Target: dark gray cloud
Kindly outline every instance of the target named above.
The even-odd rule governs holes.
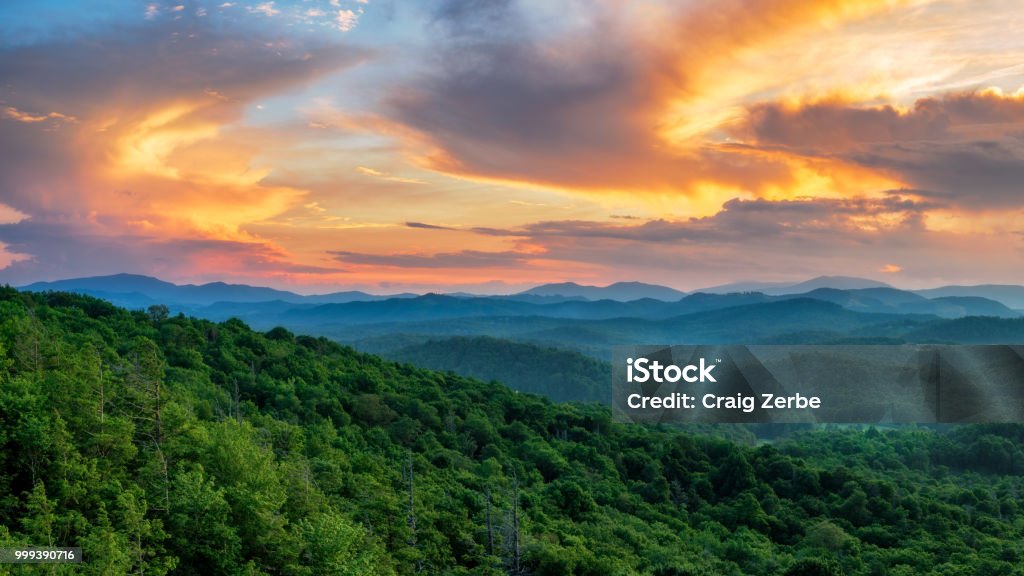
[[[464,36],[473,38],[488,35],[514,34],[521,29],[523,22],[514,0],[443,0],[434,4],[432,14],[432,24],[438,27],[450,38]]]
[[[789,107],[774,103],[757,105],[751,108],[745,124],[736,130],[737,134],[755,142],[757,146],[775,149],[781,148],[803,155],[832,158],[890,174],[917,189],[920,195],[941,199],[967,209],[986,209],[1024,206],[1024,98],[991,92],[968,92],[919,99],[909,111],[900,111],[890,106],[864,108],[836,102],[817,103],[799,107]]]
[[[1018,135],[1009,135],[997,141],[984,140],[964,143],[926,142],[871,147],[866,151],[851,155],[851,159],[861,165],[890,172],[903,178],[918,188],[918,195],[942,200],[967,210],[1024,207],[1024,140]]]
[[[331,251],[330,254],[342,263],[407,268],[451,268],[455,269],[504,267],[520,264],[529,259],[538,257],[536,255],[512,251],[494,252],[466,250],[457,252],[427,255],[409,254],[371,254],[343,251]]]
[[[673,72],[625,30],[605,5],[588,6],[588,21],[546,31],[521,13],[525,9],[520,2],[482,2],[488,9],[478,10],[477,3],[447,2],[437,11],[440,29],[453,32],[437,43],[437,52],[426,75],[393,91],[386,102],[385,114],[413,129],[435,144],[439,152],[429,158],[433,167],[448,172],[568,186],[587,189],[676,187],[713,176],[717,180],[741,185],[786,178],[786,170],[776,162],[762,157],[739,158],[707,149],[695,149],[683,154],[669,148],[658,134],[664,123],[661,93]],[[499,32],[490,24],[500,20]]]
[[[516,228],[476,228],[474,232],[544,248],[534,259],[540,261],[572,262],[577,266],[593,265],[614,270],[616,278],[645,278],[692,289],[738,278],[791,280],[826,274],[841,274],[890,279],[898,285],[910,279],[931,284],[962,280],[1012,282],[1016,268],[1024,264],[1024,240],[998,235],[965,237],[955,233],[929,230],[924,222],[929,211],[945,207],[941,202],[914,200],[920,190],[896,190],[880,198],[772,200],[730,200],[714,216],[676,220],[657,219],[640,222],[566,220],[538,222]]]
[[[928,210],[939,207],[939,203],[916,201],[899,196],[895,190],[891,196],[875,199],[862,198],[844,199],[808,199],[781,201],[732,199],[725,203],[722,210],[713,216],[675,221],[661,219],[649,220],[639,224],[621,224],[578,220],[539,222],[520,228],[503,229],[479,227],[472,230],[482,235],[527,238],[543,243],[555,239],[610,239],[644,243],[743,244],[768,240],[800,239],[812,236],[839,244],[847,233],[855,235],[865,219],[886,217],[890,224],[895,221],[895,229],[919,229],[921,215]]]
[[[436,230],[457,230],[451,227],[418,222],[409,221],[411,222],[405,222],[405,226],[409,228],[421,229]]]

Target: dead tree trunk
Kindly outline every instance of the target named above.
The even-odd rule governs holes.
[[[521,574],[521,544],[520,529],[519,506],[519,486],[517,473],[513,470],[513,503],[512,526],[512,574],[516,575]]]
[[[492,517],[492,500],[490,488],[489,486],[485,486],[485,500],[486,514],[487,536],[487,551],[489,556],[494,556],[494,535]]]

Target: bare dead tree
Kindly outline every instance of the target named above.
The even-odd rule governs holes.
[[[242,418],[240,412],[240,391],[238,382],[237,378],[233,378],[233,387],[232,410],[234,413],[235,418],[238,423],[241,423]]]
[[[484,490],[486,514],[487,538],[487,551],[489,556],[494,556],[494,533],[492,517],[492,497],[490,487],[488,484]]]
[[[513,468],[513,506],[512,510],[511,543],[512,554],[511,565],[511,574],[516,575],[521,574],[521,545],[520,522],[520,506],[518,477],[517,473]]]
[[[403,477],[407,484],[407,492],[408,496],[407,509],[407,523],[410,532],[408,544],[412,547],[416,547],[416,520],[414,490],[414,474],[411,453],[409,453],[403,471]]]

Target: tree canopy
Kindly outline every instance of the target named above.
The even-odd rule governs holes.
[[[260,334],[235,319],[219,323],[166,314],[164,310],[129,312],[92,298],[61,293],[30,294],[0,288],[0,546],[81,546],[86,562],[75,567],[54,565],[54,572],[95,574],[555,574],[602,575],[753,574],[1024,574],[1024,427],[1014,425],[891,429],[828,427],[801,431],[757,445],[689,429],[614,424],[608,407],[598,404],[560,404],[502,386],[401,364],[279,328]]]

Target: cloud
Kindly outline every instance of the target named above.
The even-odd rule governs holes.
[[[931,211],[942,209],[941,203],[910,199],[895,191],[882,198],[773,200],[730,200],[713,216],[677,220],[613,221],[565,220],[537,222],[514,228],[475,227],[474,233],[535,247],[534,266],[539,262],[572,262],[578,265],[590,264],[613,272],[603,278],[642,278],[692,289],[743,278],[771,280],[795,280],[823,274],[842,274],[869,277],[900,272],[902,280],[922,286],[949,283],[958,277],[1013,282],[1013,271],[1024,264],[1024,240],[996,232],[963,234],[929,229],[924,222]]]
[[[359,14],[349,9],[344,9],[337,12],[334,19],[334,24],[335,28],[342,32],[348,32],[352,30],[357,26],[359,18]]]
[[[803,105],[764,103],[751,107],[745,123],[735,128],[736,137],[746,138],[752,145],[774,149],[782,148],[795,154],[829,158],[888,174],[924,196],[946,200],[970,210],[1024,206],[1024,91],[1008,95],[994,89],[946,94],[918,99],[909,109],[902,110],[890,105],[869,107],[838,101],[815,102]]]
[[[166,278],[196,278],[215,270],[215,276],[241,278],[265,278],[269,276],[336,274],[345,272],[342,267],[304,265],[293,262],[287,253],[266,242],[240,242],[198,237],[167,238],[161,235],[110,233],[97,226],[84,227],[75,222],[48,222],[31,219],[19,223],[0,225],[0,234],[8,251],[21,255],[18,260],[0,271],[0,278],[4,282],[19,285],[42,279],[56,279],[85,275],[100,275],[131,271],[143,272]]]
[[[629,278],[663,283],[692,289],[742,278],[791,281],[829,273],[868,277],[899,274],[902,282],[920,286],[947,283],[956,278],[983,278],[1009,282],[1024,260],[1024,239],[1009,241],[1005,236],[980,234],[965,235],[929,230],[924,223],[929,212],[943,208],[941,204],[904,197],[905,191],[895,191],[882,198],[770,200],[730,200],[713,216],[677,219],[613,220],[601,221],[580,219],[539,221],[509,228],[485,228],[444,232],[458,240],[460,234],[476,234],[491,246],[505,244],[506,249],[418,251],[412,254],[399,247],[390,252],[332,251],[331,255],[353,272],[367,268],[399,271],[403,274],[441,270],[462,271],[459,278],[481,277],[480,271],[497,271],[523,278],[543,278],[548,281],[593,279],[610,280]],[[447,227],[410,221],[409,228],[446,231]]]
[[[801,107],[791,107],[775,102],[752,106],[749,112],[748,125],[744,127],[755,142],[764,145],[784,146],[819,154],[832,154],[851,149],[863,144],[883,143],[941,138],[946,137],[950,119],[939,110],[922,102],[910,113],[900,113],[892,104],[868,109],[837,102],[815,103]]]
[[[183,238],[224,242],[215,246],[252,245],[253,255],[269,246],[280,253],[260,260],[247,255],[255,271],[277,265],[282,273],[298,270],[271,241],[244,230],[247,224],[268,219],[309,201],[305,190],[267,180],[275,168],[258,157],[274,140],[248,138],[238,127],[253,101],[301,87],[327,74],[359,61],[365,54],[351,48],[295,39],[285,42],[264,33],[222,26],[186,15],[181,21],[153,21],[86,38],[62,39],[0,48],[0,74],[12,89],[0,120],[0,200],[28,218],[0,229],[0,242],[29,257],[4,271],[5,276],[27,276],[30,270],[52,276],[59,261],[65,275],[93,273],[93,266],[145,272],[160,266],[140,256],[145,246],[160,254]],[[69,246],[62,247],[29,230],[58,225]],[[202,262],[178,256],[182,275]],[[88,258],[76,249],[92,245],[97,256]],[[73,253],[75,257],[57,258],[50,255]],[[204,262],[212,262],[212,252],[207,250]],[[59,123],[60,133],[46,129]]]
[[[390,181],[407,184],[421,184],[424,182],[418,179],[402,177],[390,175],[379,170],[363,166],[356,167],[356,171],[364,175],[372,177],[379,178]]]
[[[28,216],[4,204],[0,203],[0,225],[7,224],[13,224],[24,220]]]
[[[853,157],[856,163],[898,175],[919,190],[918,195],[944,200],[966,211],[1012,209],[1019,210],[1024,207],[1024,140],[1019,136],[1010,136],[1002,140],[965,143],[920,143],[877,147]]]
[[[811,199],[776,201],[760,199],[747,201],[735,199],[726,202],[721,211],[712,216],[676,220],[656,219],[637,224],[624,224],[576,220],[539,222],[521,228],[503,229],[477,227],[472,230],[481,235],[527,238],[542,244],[552,239],[564,238],[580,241],[599,238],[647,243],[670,243],[689,242],[695,245],[723,243],[746,245],[767,240],[795,240],[834,235],[838,242],[844,233],[855,235],[920,227],[920,216],[937,204],[917,202],[894,195],[883,199],[856,198],[850,199]]]
[[[274,7],[275,3],[271,1],[272,2],[264,2],[248,8],[249,12],[258,13],[268,17],[272,17],[282,13]]]
[[[749,94],[785,83],[766,70],[738,69],[733,60],[760,47],[769,52],[775,43],[811,30],[819,31],[882,12],[901,3],[777,0],[766,2],[731,1],[672,9],[628,9],[620,3],[598,3],[568,24],[546,28],[533,20],[524,4],[510,0],[479,5],[467,2],[441,2],[435,13],[435,25],[448,41],[442,44],[430,75],[393,93],[389,102],[391,118],[416,131],[432,147],[422,151],[421,161],[432,169],[475,178],[544,185],[584,191],[625,191],[650,196],[670,193],[685,197],[700,195],[709,185],[764,196],[790,187],[807,168],[802,159],[775,154],[753,154],[720,145],[714,137]],[[848,186],[850,174],[814,169],[825,185]]]
[[[464,250],[460,252],[428,254],[370,254],[345,251],[333,251],[329,253],[342,263],[350,264],[406,268],[428,268],[453,269],[505,267],[522,263],[538,255],[512,251],[490,252],[471,250]]]
[[[418,222],[405,222],[404,225],[409,228],[421,229],[434,230],[456,230],[456,228],[445,226],[424,223]]]
[[[1024,127],[1024,91],[1006,95],[998,90],[976,90],[919,98],[908,109],[902,110],[892,105],[866,106],[835,99],[796,105],[776,102],[762,103],[751,106],[743,123],[732,130],[735,135],[752,139],[761,145],[775,145],[820,152],[840,152],[871,144],[930,142],[947,142],[964,143],[1019,133]]]
[[[12,106],[8,106],[4,108],[4,117],[22,123],[41,123],[49,121],[56,123],[77,123],[78,119],[73,116],[68,115],[57,112],[51,112],[44,114],[34,114],[22,111]]]

